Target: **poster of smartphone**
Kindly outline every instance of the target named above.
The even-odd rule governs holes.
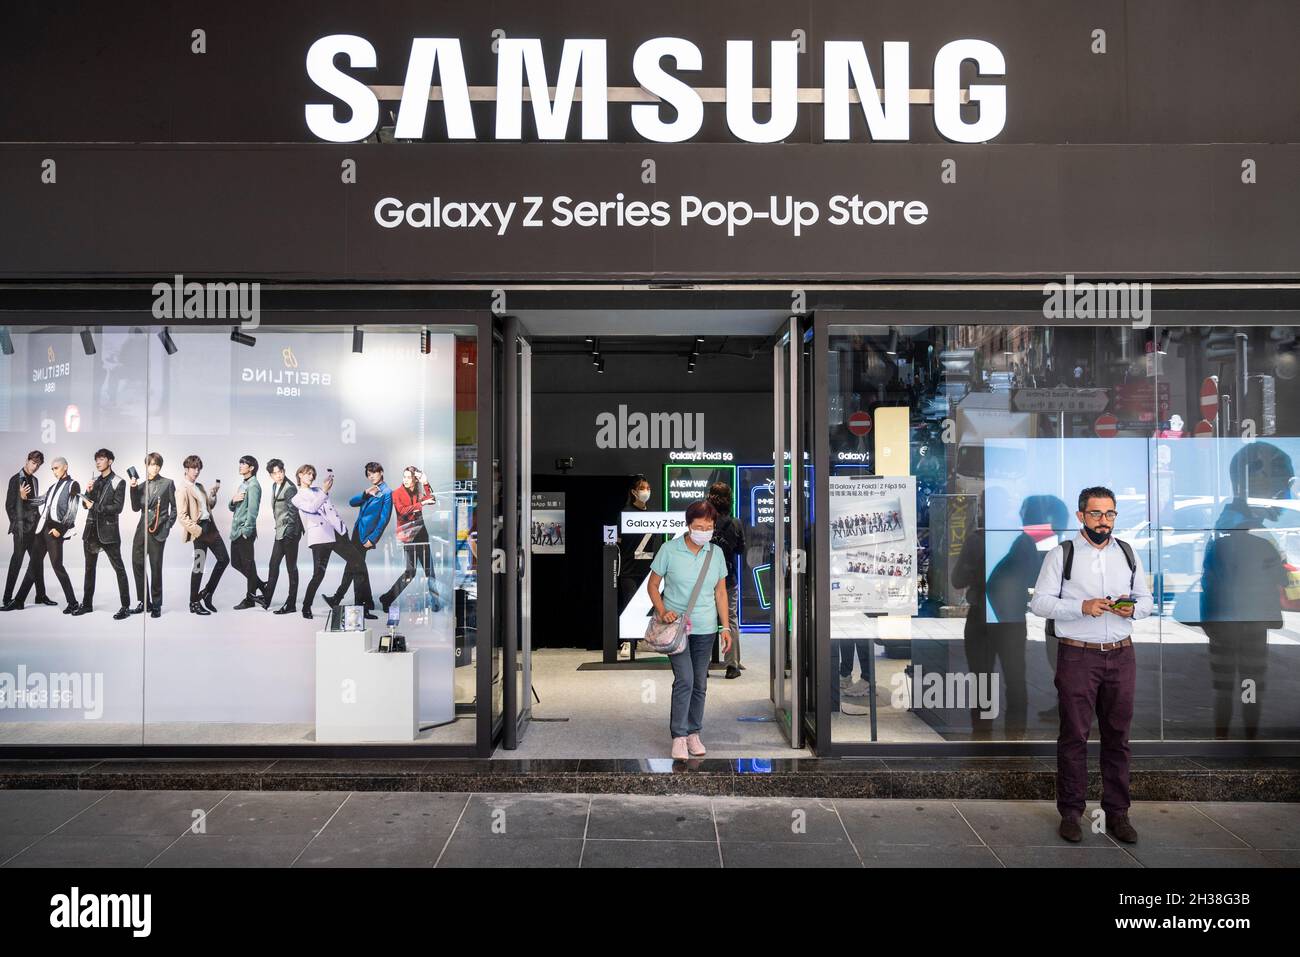
[[[832,476],[830,482],[831,606],[832,615],[861,614],[916,615],[918,606],[915,478],[911,476]]]

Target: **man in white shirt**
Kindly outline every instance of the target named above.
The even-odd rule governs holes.
[[[1030,607],[1034,614],[1049,619],[1057,639],[1056,677],[1060,722],[1058,741],[1057,804],[1062,818],[1059,833],[1066,841],[1081,841],[1080,818],[1085,808],[1087,783],[1087,745],[1093,714],[1098,718],[1103,789],[1102,803],[1108,833],[1130,844],[1138,838],[1129,818],[1129,735],[1134,706],[1136,666],[1131,636],[1133,620],[1149,616],[1154,604],[1141,562],[1129,544],[1111,537],[1117,515],[1114,492],[1101,486],[1084,489],[1079,496],[1080,535],[1054,548],[1046,557],[1036,583]]]

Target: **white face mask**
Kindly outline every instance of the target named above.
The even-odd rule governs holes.
[[[649,501],[650,495],[650,491],[646,489],[636,491],[635,495],[637,500],[643,504]]]
[[[712,530],[703,531],[691,529],[689,533],[692,542],[701,546],[707,544],[711,541],[714,534]]]

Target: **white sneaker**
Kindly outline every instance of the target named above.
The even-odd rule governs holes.
[[[850,702],[846,700],[842,700],[840,706],[841,713],[845,715],[859,716],[868,715],[870,712],[869,706],[857,703]]]
[[[862,680],[857,680],[847,686],[841,685],[841,694],[850,697],[866,697],[870,695],[871,691],[870,684]]]
[[[620,643],[617,654],[617,661],[630,660],[631,656],[631,649],[630,642],[625,641]]]

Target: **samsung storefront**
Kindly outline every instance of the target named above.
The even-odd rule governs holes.
[[[173,3],[78,11],[76,31],[23,11],[0,43],[0,445],[10,535],[0,542],[0,749],[6,756],[337,754],[639,758],[666,756],[669,669],[635,645],[646,624],[648,559],[679,529],[684,507],[721,482],[746,540],[735,566],[743,670],[717,661],[709,691],[709,742],[715,756],[1053,753],[1057,727],[1053,642],[1028,606],[1044,553],[1075,531],[1078,491],[1101,484],[1116,491],[1116,534],[1132,545],[1156,606],[1136,627],[1135,751],[1294,754],[1300,733],[1300,112],[1275,90],[1300,89],[1296,5],[1187,3],[742,3],[412,5]]]

